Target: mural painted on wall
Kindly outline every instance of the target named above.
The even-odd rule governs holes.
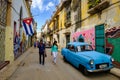
[[[25,33],[23,31],[22,36],[21,47],[21,51],[22,53],[25,52],[25,51],[27,47],[25,46],[27,46],[27,42]]]
[[[116,61],[120,62],[120,48],[119,50],[120,46],[120,26],[118,27],[113,27],[109,29],[106,29],[106,35],[105,33],[106,37],[106,50],[107,54],[112,55],[112,56]]]
[[[17,24],[14,20],[14,59],[16,59],[19,53],[20,41],[20,37],[18,32],[17,34],[17,28],[16,30],[17,26]]]
[[[83,31],[73,33],[72,36],[73,41],[78,41],[80,37],[83,37],[83,41],[88,43],[92,45],[93,49],[95,49],[95,28],[91,28],[91,29]]]
[[[19,54],[20,42],[20,37],[18,33],[16,32],[14,39],[14,58],[16,59],[17,58]]]

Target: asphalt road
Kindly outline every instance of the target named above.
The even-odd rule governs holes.
[[[8,80],[120,80],[120,78],[117,77],[109,73],[101,72],[103,73],[93,73],[88,76],[84,76],[81,72],[70,64],[63,61],[63,59],[60,53],[58,55],[57,59],[57,63],[55,66],[52,62],[52,56],[50,54],[50,49],[47,49],[47,57],[45,59],[45,65],[40,65],[39,62],[38,50],[36,47],[34,50],[33,48],[30,52],[22,62],[16,70],[11,76]]]

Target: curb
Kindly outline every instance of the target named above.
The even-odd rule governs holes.
[[[112,68],[110,71],[110,73],[118,77],[120,77],[120,69],[118,68]]]
[[[31,52],[29,51],[32,51],[32,47],[31,47],[19,57],[17,58],[19,59],[17,59],[10,64],[3,68],[0,72],[0,80],[6,80],[12,76],[12,75],[17,69],[25,58],[27,56],[29,56],[27,55]]]

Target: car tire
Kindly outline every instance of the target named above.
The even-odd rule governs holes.
[[[83,74],[87,76],[88,74],[89,76],[89,73],[85,67],[83,69]]]
[[[104,72],[109,73],[110,73],[110,70],[108,70]]]
[[[67,62],[66,58],[65,57],[64,55],[63,57],[64,61]]]
[[[87,76],[89,73],[85,67],[81,65],[79,65],[79,70],[81,70],[83,74]]]

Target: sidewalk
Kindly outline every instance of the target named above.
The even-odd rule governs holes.
[[[111,69],[110,73],[112,73],[112,74],[117,76],[120,77],[120,69],[116,68],[112,68],[114,69]]]
[[[17,69],[22,63],[23,60],[24,62],[24,60],[29,54],[29,53],[33,51],[33,47],[30,48],[24,53],[16,60],[12,63],[7,66],[0,71],[0,80],[5,80],[9,79],[9,78],[13,73],[14,75],[14,71],[15,73]],[[114,69],[111,69],[110,73],[119,77],[120,77],[120,69],[116,68],[112,68]]]
[[[5,67],[1,70],[0,71],[0,80],[7,80],[13,73],[14,75],[14,71],[15,72],[22,62],[26,57],[27,55],[28,57],[28,55],[33,49],[33,47],[30,48],[24,53],[16,60],[14,61],[10,64]]]

